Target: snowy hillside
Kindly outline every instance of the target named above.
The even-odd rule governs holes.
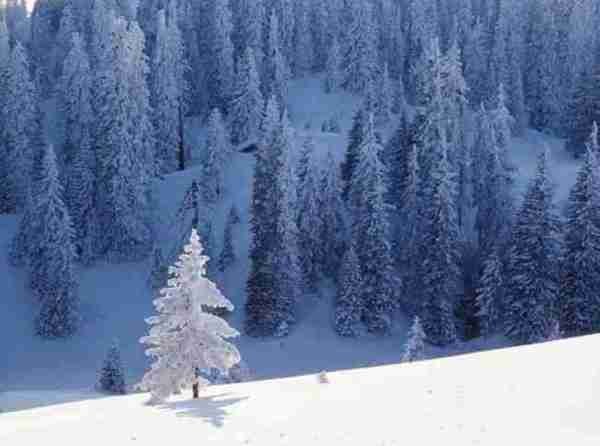
[[[68,340],[48,341],[33,336],[31,316],[33,311],[23,272],[7,266],[7,248],[16,228],[15,216],[0,216],[0,276],[3,280],[2,291],[3,309],[0,313],[0,348],[6,360],[0,362],[0,406],[7,411],[2,395],[3,391],[42,391],[59,389],[64,392],[50,398],[70,401],[93,388],[96,374],[105,353],[113,338],[119,339],[129,384],[137,382],[148,364],[138,340],[147,330],[144,318],[152,314],[152,295],[147,283],[150,266],[148,262],[121,265],[99,264],[82,272],[81,287],[84,321],[82,334]],[[324,285],[321,296],[306,296],[302,307],[301,322],[291,336],[283,340],[258,340],[243,336],[237,344],[255,379],[277,378],[317,372],[322,369],[337,370],[397,363],[402,355],[407,327],[407,321],[398,321],[391,336],[384,338],[340,339],[332,329],[332,290]],[[291,116],[297,131],[297,148],[305,136],[313,136],[319,154],[331,150],[340,161],[346,144],[346,136],[357,100],[348,94],[327,95],[321,92],[319,79],[297,81],[291,86]],[[216,278],[225,294],[236,306],[231,323],[238,329],[242,329],[245,282],[248,272],[249,227],[248,221],[253,165],[253,155],[237,154],[229,169],[225,196],[216,212],[215,237],[220,247],[224,217],[233,203],[240,211],[242,222],[234,232],[234,242],[239,260],[226,274]],[[563,202],[575,177],[576,164],[562,153],[562,142],[529,131],[526,138],[514,140],[512,154],[520,169],[520,186],[524,186],[533,173],[536,155],[544,143],[552,148],[552,169],[558,188],[557,199]],[[198,167],[171,175],[157,185],[159,200],[159,235],[166,252],[174,240],[172,220],[187,188],[201,174]],[[429,356],[444,356],[451,353],[478,350],[506,345],[506,341],[500,338],[481,340],[447,349],[431,349]],[[342,134],[321,133],[320,124],[336,114],[342,126]],[[201,147],[202,129],[195,127],[189,131],[195,138],[195,148]]]
[[[596,415],[600,409],[600,364],[590,352],[600,348],[600,336],[588,337],[417,363],[332,373],[328,373],[329,383],[320,383],[316,375],[209,388],[197,402],[186,393],[159,407],[145,406],[148,395],[138,394],[122,397],[87,399],[72,403],[0,415],[0,445],[59,444],[66,446],[120,444],[187,444],[198,443],[219,446],[253,445],[260,446],[322,446],[341,445],[350,446],[437,445],[498,445],[517,444],[595,446],[600,439],[600,431]],[[32,398],[52,398],[53,395],[16,392],[0,400],[0,405]]]

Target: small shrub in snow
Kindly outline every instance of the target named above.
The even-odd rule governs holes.
[[[117,394],[126,394],[126,387],[123,366],[118,344],[115,340],[109,350],[99,374],[99,380],[98,385],[100,389],[105,392]]]
[[[409,332],[408,340],[406,345],[405,352],[402,358],[402,362],[411,362],[425,359],[424,358],[425,340],[426,337],[418,315],[414,320],[413,324]]]

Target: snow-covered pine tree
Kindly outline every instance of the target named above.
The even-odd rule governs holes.
[[[493,335],[499,327],[498,326],[501,321],[502,307],[501,308],[504,292],[504,286],[503,267],[499,255],[495,249],[486,260],[484,264],[483,273],[479,281],[479,285],[477,291],[477,302],[479,322],[482,334],[485,336]]]
[[[320,173],[316,159],[314,143],[310,137],[304,141],[302,149],[298,173],[299,181],[298,196],[299,200],[298,207],[298,221],[300,256],[306,284],[309,290],[315,290],[322,273],[321,261],[325,258],[322,252],[324,240],[321,239],[324,221],[320,211],[319,203],[320,195]]]
[[[289,69],[280,45],[280,34],[278,16],[273,12],[270,17],[269,26],[269,31],[265,54],[264,89],[266,96],[271,97],[275,96],[279,104],[283,105],[287,102],[288,88],[288,80],[290,76]]]
[[[388,66],[386,63],[380,77],[380,81],[378,90],[377,109],[376,114],[377,122],[383,125],[387,124],[390,121],[392,113],[392,107],[394,99],[394,94]]]
[[[152,91],[153,121],[157,146],[155,151],[158,173],[168,173],[178,169],[182,169],[185,163],[183,149],[183,116],[186,110],[186,102],[185,97],[188,91],[186,75],[189,69],[187,63],[183,39],[177,18],[177,11],[174,6],[176,2],[171,2],[169,11],[160,11],[158,15],[157,34],[152,65]]]
[[[444,119],[445,104],[442,95],[443,80],[439,69],[434,69],[430,85],[426,87],[426,91],[430,91],[430,101],[425,112],[422,132],[419,138],[422,147],[419,160],[421,188],[420,198],[427,206],[420,209],[419,221],[420,235],[418,245],[418,256],[420,263],[417,274],[422,305],[421,314],[424,329],[430,343],[437,345],[447,345],[456,341],[456,331],[453,310],[454,303],[461,290],[461,280],[462,276],[459,266],[460,256],[458,248],[460,233],[455,198],[456,182],[449,159],[447,137],[448,128]]]
[[[107,353],[102,366],[99,372],[98,386],[101,391],[114,394],[125,394],[127,390],[126,391],[125,375],[118,342],[115,340],[112,344]]]
[[[517,214],[511,241],[512,246],[509,255],[506,281],[507,285],[503,320],[506,335],[517,341],[526,343],[539,342],[545,339],[550,333],[555,316],[558,293],[558,257],[560,253],[559,222],[553,205],[553,189],[549,175],[549,155],[546,148],[540,155],[536,174],[530,183],[521,209]]]
[[[96,183],[97,167],[92,138],[93,130],[92,92],[93,80],[87,55],[84,48],[84,43],[78,33],[73,33],[71,49],[65,61],[59,88],[63,114],[65,121],[65,142],[63,152],[63,158],[66,168],[66,185],[65,196],[76,233],[75,243],[77,248],[79,261],[86,265],[90,265],[96,254],[95,245],[98,235],[98,223],[96,207]]]
[[[232,15],[228,0],[217,0],[213,2],[212,39],[212,68],[213,88],[211,106],[222,110],[227,114],[234,80],[234,49],[232,41],[232,34],[233,30]]]
[[[252,49],[255,67],[260,76],[263,74],[265,58],[264,45],[264,37],[266,25],[268,18],[266,15],[265,0],[239,0],[236,17],[237,17],[237,24],[234,29],[235,35],[234,39],[237,49],[237,54],[241,55],[248,49]]]
[[[423,360],[425,357],[425,346],[426,336],[419,317],[415,316],[413,323],[408,334],[408,337],[404,353],[402,357],[402,362],[413,362]]]
[[[364,305],[362,293],[362,280],[360,264],[353,241],[350,243],[342,259],[338,280],[338,286],[335,309],[334,322],[336,332],[341,336],[350,337],[356,337],[359,333],[361,318],[364,311]]]
[[[572,336],[589,334],[600,328],[600,313],[598,309],[600,286],[600,169],[597,149],[589,144],[575,184],[570,193],[564,240],[564,255],[562,259],[559,303],[560,325],[567,335]]]
[[[296,4],[295,41],[295,56],[293,65],[295,77],[303,77],[309,75],[312,71],[314,64],[314,46],[310,20],[311,16],[311,8],[315,6],[308,0],[298,0]]]
[[[218,109],[214,109],[209,117],[206,142],[205,154],[206,158],[204,167],[203,186],[204,196],[207,202],[214,204],[222,195],[224,190],[224,180],[225,171],[231,158],[233,150],[230,141],[231,140],[223,121],[221,113]]]
[[[268,102],[261,127],[262,137],[256,157],[251,205],[250,220],[252,236],[252,241],[250,249],[250,271],[246,287],[247,292],[245,330],[249,335],[258,337],[274,335],[282,321],[276,319],[275,314],[276,298],[273,254],[279,219],[279,206],[281,198],[273,178],[277,178],[281,169],[280,164],[282,146],[279,134],[280,128],[280,113],[277,101],[273,96]]]
[[[356,93],[364,93],[369,82],[375,80],[377,73],[377,62],[378,58],[376,34],[374,25],[372,5],[371,2],[353,2],[347,7],[351,8],[352,21],[351,29],[348,35],[349,40],[345,42],[345,47],[343,61],[344,77],[344,87],[350,91]]]
[[[3,106],[2,117],[4,134],[3,139],[5,148],[9,162],[8,190],[9,204],[13,204],[20,209],[24,208],[27,192],[27,185],[32,164],[32,153],[30,141],[35,115],[35,87],[30,75],[30,67],[26,51],[21,43],[17,42],[13,48],[11,54],[8,73],[6,94]]]
[[[363,142],[364,136],[365,117],[366,113],[361,107],[355,113],[353,117],[353,123],[348,138],[348,144],[346,149],[344,161],[341,166],[341,178],[343,182],[343,196],[345,201],[348,201],[352,177],[358,161],[358,156],[359,150]]]
[[[486,39],[487,35],[484,30],[483,24],[479,21],[476,21],[468,35],[464,49],[465,69],[465,77],[469,90],[469,102],[472,104],[480,104],[487,98],[488,94],[486,90],[487,64]]]
[[[584,73],[580,77],[574,90],[571,101],[568,113],[569,117],[568,122],[566,149],[575,156],[578,157],[584,154],[586,144],[592,124],[600,122],[600,61],[598,61]]]
[[[322,246],[320,250],[323,257],[320,260],[323,273],[330,278],[335,280],[337,278],[339,269],[344,251],[346,228],[344,214],[344,205],[341,194],[342,193],[339,175],[339,167],[331,152],[328,152],[325,161],[324,167],[321,174],[319,200],[318,204],[319,208],[319,214],[322,221],[321,230],[320,242]]]
[[[224,231],[222,249],[218,261],[218,266],[220,271],[223,272],[227,270],[236,260],[236,256],[233,245],[232,233],[234,224],[234,220],[232,219],[230,213],[226,222]]]
[[[56,66],[53,74],[59,79],[62,73],[63,62],[71,50],[73,42],[73,34],[77,32],[77,21],[76,12],[73,4],[73,0],[65,0],[61,15],[59,28],[56,37],[56,53],[55,57],[56,61]]]
[[[14,187],[12,184],[9,162],[10,162],[8,148],[4,140],[5,130],[5,121],[7,118],[4,113],[0,111],[0,135],[3,139],[0,143],[0,214],[11,213],[16,210]],[[6,13],[0,13],[0,110],[4,110],[8,92],[7,87],[10,59],[10,47],[9,40],[10,38],[6,21]]]
[[[116,19],[111,22],[114,29],[109,46],[101,51],[101,65],[107,64],[107,68],[97,69],[94,101],[97,127],[95,138],[99,172],[98,187],[99,224],[103,227],[97,245],[100,254],[115,262],[141,260],[149,255],[152,247],[152,234],[150,225],[151,183],[155,169],[154,147],[150,116],[149,96],[146,84],[147,65],[144,53],[144,36],[136,22],[127,24],[121,19]]]
[[[337,37],[333,35],[333,39],[329,49],[326,66],[326,74],[324,86],[326,93],[332,93],[337,91],[342,86],[341,59],[341,49]]]
[[[35,324],[36,333],[45,338],[57,338],[70,336],[77,331],[79,324],[79,307],[78,284],[76,279],[75,264],[76,255],[73,241],[74,233],[68,211],[63,199],[63,189],[60,183],[55,153],[52,146],[47,146],[44,151],[40,183],[35,186],[34,191],[37,195],[32,201],[34,222],[29,227],[37,232],[31,239],[28,251],[35,260],[29,262],[31,287],[40,305],[40,311]]]
[[[369,331],[379,333],[388,333],[391,327],[391,314],[396,302],[397,290],[394,280],[395,274],[391,251],[389,219],[386,201],[387,193],[385,168],[381,160],[383,150],[375,133],[374,116],[370,113],[365,126],[364,140],[359,149],[356,167],[352,177],[349,195],[350,208],[353,214],[353,225],[352,230],[361,266],[362,282],[362,292],[365,308],[362,317]]]
[[[509,62],[508,77],[506,86],[510,96],[509,107],[511,114],[514,118],[513,134],[520,136],[523,134],[527,125],[527,116],[525,104],[525,95],[523,83],[522,65],[519,51],[520,47],[517,35],[517,31],[512,31],[510,39]]]
[[[208,369],[213,368],[224,372],[240,362],[240,355],[235,346],[226,340],[240,334],[228,325],[226,321],[208,312],[209,309],[222,308],[233,310],[233,304],[223,296],[214,283],[206,278],[206,265],[208,258],[202,254],[203,250],[197,231],[192,230],[190,241],[174,266],[170,268],[171,277],[167,287],[161,291],[161,296],[153,302],[158,314],[145,320],[150,326],[149,335],[141,338],[140,342],[147,347],[146,354],[153,359],[151,370],[144,375],[141,384],[142,388],[151,392],[152,396],[150,402],[154,404],[161,403],[170,395],[196,382],[196,369]],[[200,385],[206,385],[207,381],[199,377]]]
[[[258,137],[258,133],[261,122],[264,102],[260,87],[260,81],[252,49],[248,47],[239,61],[237,67],[236,80],[231,102],[229,116],[233,143],[237,145]]]
[[[273,270],[275,281],[275,306],[276,336],[286,336],[289,332],[289,328],[296,320],[296,310],[303,281],[302,271],[299,256],[299,233],[297,225],[298,192],[298,180],[293,159],[294,148],[292,131],[286,111],[284,111],[275,142],[280,146],[279,170],[276,177],[276,196],[280,201],[276,203],[278,216],[274,248],[270,255],[274,257]]]

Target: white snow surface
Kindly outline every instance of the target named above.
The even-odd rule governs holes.
[[[152,295],[147,283],[151,262],[117,265],[101,263],[80,272],[83,323],[81,333],[69,340],[47,341],[33,336],[34,304],[26,287],[24,271],[8,267],[6,254],[18,222],[15,216],[0,216],[0,411],[19,410],[100,397],[93,392],[97,372],[113,339],[119,340],[129,386],[137,383],[149,365],[138,339],[148,332],[144,319],[153,314]],[[302,297],[299,322],[290,336],[284,339],[256,340],[243,335],[235,342],[255,379],[269,379],[303,375],[328,370],[356,369],[400,363],[410,322],[399,315],[391,335],[385,338],[342,339],[335,334],[331,322],[334,288],[324,283],[318,295]],[[330,149],[341,162],[346,144],[346,137],[358,99],[345,93],[325,95],[319,79],[306,79],[292,83],[290,90],[290,115],[297,130],[298,150],[304,136],[314,137],[317,153],[324,154]],[[242,222],[234,228],[234,247],[239,261],[225,274],[215,277],[223,292],[236,308],[229,321],[238,331],[242,328],[250,237],[248,224],[254,156],[240,153],[235,155],[226,177],[226,193],[215,212],[215,237],[220,249],[225,218],[232,203],[238,207]],[[519,191],[523,191],[535,168],[536,158],[544,143],[549,145],[552,155],[552,170],[557,186],[557,201],[563,203],[575,178],[577,166],[562,149],[562,141],[531,131],[523,137],[513,140],[512,155],[520,170]],[[200,178],[201,168],[197,166],[172,175],[157,184],[159,210],[156,220],[161,246],[168,252],[173,242],[173,217],[193,179]],[[348,412],[343,403],[348,398],[370,397],[359,381],[384,383],[390,375],[415,373],[409,370],[435,370],[437,362],[425,366],[379,369],[371,378],[366,371],[338,375],[341,380],[358,380],[353,387],[340,392],[340,418]],[[143,397],[133,396],[118,401],[149,415],[180,413],[175,422],[185,423],[197,412],[220,413],[224,397],[215,398],[205,410],[183,402],[169,410],[156,411],[139,407]],[[427,357],[437,357],[510,345],[506,339],[481,339],[447,349],[428,348]],[[236,387],[236,392],[258,393],[262,386],[270,386],[272,410],[264,412],[265,424],[274,416],[280,416],[279,405],[272,402],[278,395],[274,388],[294,380]],[[504,377],[519,360],[501,365],[501,373],[494,356],[490,356],[490,368],[499,378],[490,375],[488,385],[493,388],[504,385]],[[409,385],[402,389],[399,379],[391,412],[399,420],[406,420],[397,412],[405,410],[404,393],[423,390]],[[305,390],[281,394],[281,402],[292,405],[281,412],[293,416],[296,407],[304,407]],[[321,133],[321,123],[336,114],[343,130],[341,134]],[[194,136],[196,160],[204,132],[198,119],[190,121],[189,135]],[[503,406],[491,399],[481,410],[480,417]],[[96,402],[81,402],[84,413],[87,404],[110,405],[112,399],[101,399]],[[235,407],[256,404],[263,408],[261,400],[252,398],[245,402],[236,403]],[[254,415],[251,408],[249,413],[241,414],[240,430]],[[413,422],[409,426],[395,425],[401,437],[406,438],[405,429],[413,429]],[[324,408],[333,403],[334,394],[319,388],[328,398]],[[368,402],[353,411],[367,413]],[[214,395],[231,392],[231,388],[219,388]],[[436,391],[444,393],[442,382],[441,377]],[[473,360],[463,359],[450,369]],[[311,382],[312,378],[300,378],[298,383]],[[324,418],[330,418],[333,412],[323,411]],[[343,426],[354,426],[351,417]],[[560,364],[570,364],[569,360],[560,358]],[[561,386],[552,386],[550,394],[556,391]],[[77,411],[77,404],[65,408]],[[50,422],[40,421],[40,429]],[[142,435],[141,429],[134,435]]]
[[[126,444],[155,445],[198,443],[219,446],[253,445],[260,446],[313,446],[474,445],[597,445],[600,440],[600,425],[596,422],[600,407],[600,362],[590,352],[600,349],[600,335],[581,338],[414,363],[328,373],[329,383],[321,383],[318,374],[276,380],[210,387],[196,400],[190,400],[189,390],[163,405],[154,407],[146,405],[147,394],[92,399],[0,415],[0,444],[19,446],[39,444],[59,444],[63,446]]]

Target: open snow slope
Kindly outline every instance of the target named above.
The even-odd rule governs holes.
[[[588,337],[422,362],[332,373],[328,374],[329,383],[321,383],[316,375],[208,388],[199,400],[190,400],[189,391],[161,406],[151,407],[144,404],[149,395],[143,394],[96,399],[0,415],[0,444],[15,446],[39,444],[59,444],[63,446],[126,444],[155,445],[197,443],[220,446],[252,445],[261,446],[312,446],[473,445],[597,445],[600,441],[600,425],[596,422],[600,408],[600,362],[590,352],[600,349],[600,336]]]
[[[82,332],[72,339],[61,341],[45,341],[33,336],[32,322],[35,308],[26,287],[24,272],[7,266],[6,251],[16,229],[17,218],[0,215],[0,410],[5,411],[91,398],[98,368],[113,338],[119,339],[129,384],[137,383],[148,364],[138,340],[146,331],[145,318],[153,313],[151,292],[147,285],[150,262],[119,265],[98,264],[81,272],[81,293],[84,321]],[[290,337],[282,340],[256,340],[243,336],[236,342],[255,379],[266,379],[314,373],[324,369],[339,370],[398,363],[403,351],[408,321],[398,319],[392,336],[382,339],[368,337],[356,340],[340,339],[333,331],[331,321],[333,290],[324,285],[320,296],[304,296],[300,322]],[[330,149],[338,161],[342,159],[353,112],[359,101],[348,94],[325,95],[317,78],[293,82],[290,89],[290,116],[297,130],[298,148],[304,136],[313,136],[318,151],[323,154]],[[214,224],[216,242],[220,250],[224,217],[233,203],[239,210],[243,222],[235,228],[234,241],[238,262],[225,274],[215,278],[227,296],[237,306],[230,322],[238,329],[242,326],[249,250],[249,211],[254,157],[246,154],[238,154],[229,169],[225,196],[217,209]],[[534,171],[536,155],[545,143],[552,151],[552,169],[557,185],[557,199],[563,202],[574,180],[577,166],[562,150],[562,142],[530,131],[524,138],[515,140],[512,152],[521,174],[518,187],[521,192]],[[194,167],[189,170],[171,175],[157,185],[159,211],[156,220],[162,246],[167,252],[178,234],[173,234],[173,217],[193,179],[200,178],[201,168]],[[447,350],[430,350],[428,356],[439,356],[506,345],[506,340],[479,340]],[[343,129],[341,134],[321,133],[321,122],[337,116]],[[203,131],[196,123],[188,134],[192,138],[196,152],[200,149]]]

